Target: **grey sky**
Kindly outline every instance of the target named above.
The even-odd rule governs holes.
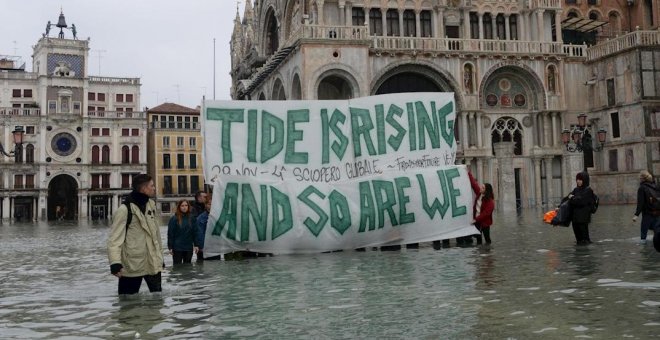
[[[79,40],[90,38],[89,75],[99,75],[99,54],[101,75],[115,77],[140,77],[142,82],[141,93],[141,106],[153,107],[166,101],[178,103],[193,108],[201,102],[202,96],[206,94],[207,99],[213,99],[213,39],[216,38],[216,99],[230,99],[231,80],[229,75],[230,63],[229,43],[236,13],[236,0],[64,0],[0,0],[0,21],[2,25],[0,36],[0,55],[18,55],[26,62],[27,70],[32,70],[32,48],[44,32],[47,22],[56,23],[62,7],[68,25],[75,24]],[[56,37],[59,32],[59,28],[51,27],[50,37]],[[71,30],[65,30],[65,37],[72,38]],[[239,12],[242,17],[244,2],[241,0]]]

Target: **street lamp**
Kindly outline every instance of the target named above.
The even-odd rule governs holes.
[[[22,152],[22,145],[23,141],[24,131],[22,126],[16,126],[13,132],[12,130],[13,135],[13,139],[15,144],[15,149],[7,154],[4,147],[0,141],[0,154],[1,154],[7,157],[15,156],[15,160],[18,161],[20,156]]]
[[[586,124],[587,115],[583,113],[578,116],[578,125],[571,130],[567,129],[563,129],[562,134],[562,141],[565,146],[567,151],[572,152],[595,151],[597,152],[602,150],[606,140],[607,132],[604,128],[600,128],[597,133],[597,139],[599,144],[593,147],[593,139]]]

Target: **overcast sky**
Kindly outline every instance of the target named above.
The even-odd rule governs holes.
[[[209,99],[213,99],[213,41],[215,37],[216,99],[230,99],[230,57],[229,46],[237,4],[234,0],[6,0],[0,0],[0,55],[18,55],[26,62],[27,70],[32,71],[32,48],[45,31],[47,22],[57,23],[61,6],[69,28],[72,23],[76,25],[78,39],[90,39],[89,74],[106,76],[117,77],[141,77],[141,106],[153,107],[166,101],[194,108],[199,105],[204,95]],[[59,32],[58,27],[51,27],[50,37],[56,37]],[[245,0],[241,0],[239,11],[242,18]],[[65,38],[72,38],[71,30],[65,30]]]

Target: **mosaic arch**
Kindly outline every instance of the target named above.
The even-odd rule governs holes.
[[[485,74],[479,90],[480,102],[480,107],[486,110],[490,109],[499,110],[542,110],[546,108],[546,98],[543,83],[536,73],[524,65],[506,64],[500,63],[492,68]]]
[[[391,64],[376,75],[373,79],[370,92],[372,95],[392,93],[419,92],[455,92],[456,111],[460,111],[463,106],[463,102],[456,80],[447,72],[437,68],[430,64],[418,62],[419,63],[401,62]]]
[[[523,145],[522,146],[523,134],[523,128],[520,122],[511,117],[503,117],[496,120],[491,127],[491,139],[492,137],[491,145],[493,149],[492,151],[495,155],[494,147],[495,143],[504,142],[515,142],[514,151],[514,155],[522,155]]]

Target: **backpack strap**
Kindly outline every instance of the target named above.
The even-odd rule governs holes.
[[[125,200],[121,203],[126,206],[127,210],[127,215],[125,227],[125,237],[126,237],[128,229],[129,226],[132,221],[132,210],[130,206],[130,202],[127,200]]]

